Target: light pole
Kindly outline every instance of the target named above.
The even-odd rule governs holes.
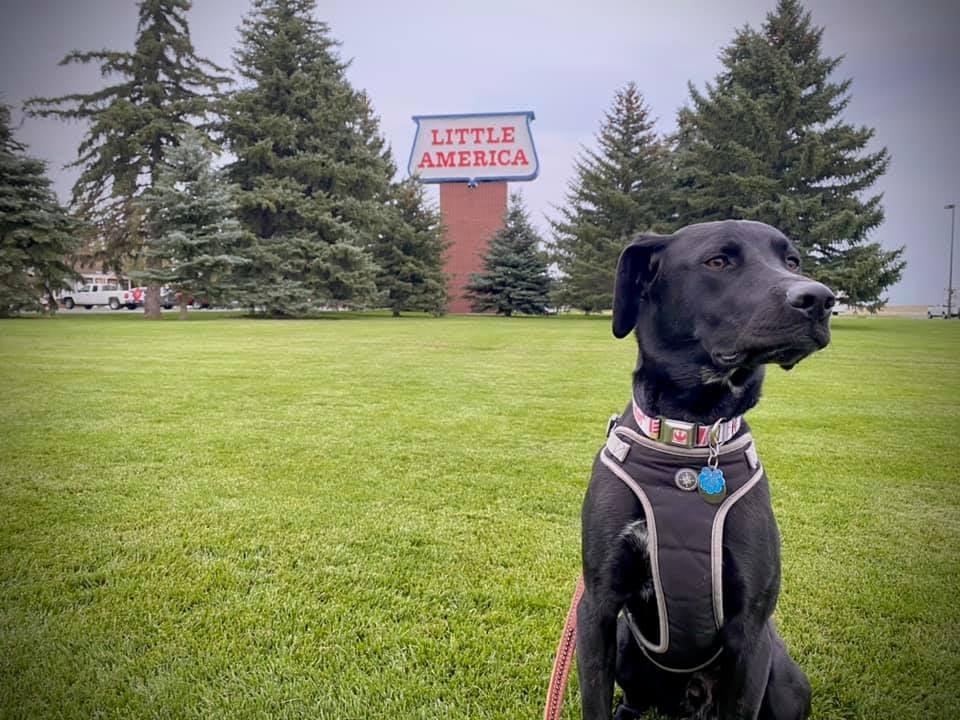
[[[952,282],[953,260],[955,216],[956,203],[951,203],[944,206],[944,209],[951,209],[951,237],[949,259],[948,285],[947,292],[947,319],[951,319],[952,303]]]

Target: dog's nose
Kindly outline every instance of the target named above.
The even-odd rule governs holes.
[[[828,316],[836,301],[835,296],[831,290],[821,283],[812,281],[803,281],[792,284],[788,289],[786,294],[788,303],[813,319],[822,319]]]

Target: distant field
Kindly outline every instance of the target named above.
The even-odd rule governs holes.
[[[0,321],[0,718],[133,718],[502,719],[539,718],[553,655],[579,567],[579,506],[607,417],[627,403],[635,344],[611,338],[608,319],[395,318],[349,316],[311,321],[258,321],[203,312],[187,321],[144,322],[138,313]],[[794,655],[814,682],[816,718],[951,720],[960,717],[957,683],[960,673],[960,322],[839,317],[832,346],[789,373],[771,369],[763,403],[749,416],[771,481],[783,539],[784,579],[777,621]],[[572,687],[564,717],[579,717],[578,695]]]
[[[888,317],[922,318],[926,319],[928,306],[924,305],[887,305],[879,313],[881,316]]]

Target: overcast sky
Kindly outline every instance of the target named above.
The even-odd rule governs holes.
[[[687,82],[701,88],[719,72],[718,52],[745,23],[758,27],[776,0],[691,1],[687,0],[465,0],[427,1],[319,0],[317,17],[329,23],[345,59],[353,59],[347,76],[356,87],[368,90],[403,174],[415,131],[412,114],[534,110],[533,132],[541,164],[540,177],[521,186],[534,221],[547,234],[546,220],[563,201],[575,156],[583,145],[591,145],[615,91],[631,80],[636,81],[664,133],[674,129],[676,110],[688,100]],[[893,0],[807,0],[815,23],[825,27],[824,48],[829,55],[846,55],[836,77],[854,79],[846,120],[876,128],[876,145],[886,145],[892,156],[892,167],[876,188],[884,193],[886,221],[871,238],[887,247],[906,245],[908,266],[902,281],[888,292],[893,304],[942,303],[947,282],[951,213],[942,206],[960,199],[960,2],[944,0],[897,2]],[[19,107],[27,97],[89,91],[101,86],[96,68],[56,65],[70,49],[131,48],[137,19],[133,0],[6,0],[0,30],[0,92],[20,122]],[[189,19],[197,53],[229,67],[239,22],[250,6],[247,0],[195,0]],[[66,200],[76,172],[61,168],[73,159],[84,128],[54,120],[24,119],[16,134],[34,156],[47,160],[59,195]],[[960,284],[958,248],[953,284]]]

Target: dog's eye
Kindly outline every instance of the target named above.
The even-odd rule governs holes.
[[[723,270],[730,264],[728,259],[722,255],[718,255],[710,258],[704,262],[705,266],[712,270]]]
[[[792,271],[797,271],[800,266],[800,259],[795,256],[790,256],[785,259],[785,263],[788,269]]]

